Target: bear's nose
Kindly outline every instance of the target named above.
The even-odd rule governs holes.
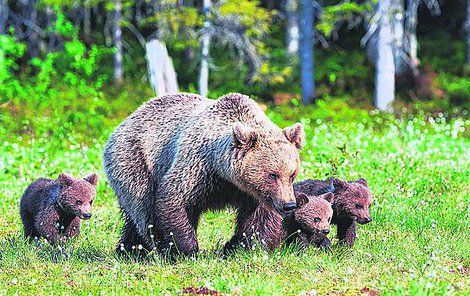
[[[330,230],[328,229],[324,229],[321,231],[325,234],[329,234]]]
[[[297,203],[295,202],[289,202],[285,204],[283,208],[284,211],[291,211],[295,209],[296,207],[297,209]]]
[[[85,213],[84,215],[83,213],[83,218],[86,219],[90,219],[92,216],[92,214],[90,213]]]

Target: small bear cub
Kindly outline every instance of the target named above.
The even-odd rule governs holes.
[[[92,215],[92,205],[96,195],[96,187],[98,180],[98,174],[92,174],[82,179],[76,179],[66,173],[61,173],[56,180],[41,178],[29,185],[22,197],[20,203],[20,213],[24,228],[24,235],[28,238],[46,238],[49,242],[53,244],[59,241],[66,241],[68,238],[77,236],[80,231],[80,225],[81,219],[86,220],[90,219]]]
[[[372,195],[366,180],[362,178],[355,181],[345,181],[335,178],[327,180],[316,180],[308,179],[294,184],[294,191],[296,195],[302,193],[316,195],[328,192],[334,193],[333,211],[334,211],[331,223],[337,225],[337,236],[340,243],[344,243],[353,248],[356,238],[356,223],[362,224],[366,224],[372,221],[370,213],[370,208],[372,199]]]
[[[327,237],[330,231],[330,225],[333,214],[332,204],[334,199],[334,193],[326,193],[318,196],[312,195],[308,195],[304,193],[298,193],[296,196],[297,207],[292,214],[284,218],[283,223],[283,227],[285,235],[285,241],[287,244],[298,243],[303,249],[311,245],[318,247],[326,248],[330,246],[330,241]]]

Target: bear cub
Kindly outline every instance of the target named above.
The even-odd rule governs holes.
[[[28,238],[38,238],[43,237],[53,244],[59,241],[66,241],[68,238],[77,236],[80,231],[80,225],[81,219],[86,220],[90,219],[92,215],[92,205],[96,195],[96,187],[98,180],[98,174],[92,174],[82,179],[76,179],[66,173],[61,173],[56,180],[41,178],[29,185],[22,197],[20,203],[20,213],[24,228],[24,235]]]
[[[330,241],[327,237],[330,231],[330,225],[333,214],[332,204],[334,200],[334,193],[327,193],[317,196],[304,194],[306,193],[301,193],[296,194],[297,208],[293,211],[294,212],[283,219],[283,227],[285,235],[285,244],[298,243],[303,249],[311,245],[318,247],[326,248],[330,246]]]
[[[304,193],[310,195],[316,195],[328,192],[334,193],[333,212],[332,224],[337,225],[337,236],[341,244],[345,243],[351,247],[354,245],[356,237],[356,222],[360,224],[366,224],[372,221],[370,214],[370,208],[372,197],[367,181],[361,178],[356,181],[345,181],[334,178],[329,180],[316,180],[308,179],[294,184],[294,190],[296,194]]]

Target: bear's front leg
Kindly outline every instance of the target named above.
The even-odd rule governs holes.
[[[72,221],[66,228],[64,233],[66,238],[71,237],[79,236],[80,230],[81,221],[79,217],[75,217]]]
[[[351,247],[353,247],[355,242],[356,236],[356,223],[353,219],[349,218],[340,218],[337,223],[337,236],[339,240],[340,243],[344,243]]]
[[[161,248],[164,253],[168,253],[172,256],[178,254],[189,256],[195,255],[199,249],[195,230],[189,222],[187,213],[184,205],[174,203],[174,201],[167,200],[165,201],[160,201],[157,207],[156,223],[162,235],[163,240],[161,244]]]
[[[238,209],[237,222],[235,233],[231,240],[224,245],[224,253],[227,253],[239,247],[247,249],[252,249],[258,244],[267,249],[272,250],[279,246],[282,234],[282,216],[273,210],[267,209],[265,207],[255,204],[248,205],[244,204]]]
[[[58,224],[59,216],[57,212],[53,209],[46,209],[40,212],[39,212],[36,218],[35,222],[35,226],[40,236],[46,238],[52,245],[59,241],[61,236],[60,233],[60,225]]]

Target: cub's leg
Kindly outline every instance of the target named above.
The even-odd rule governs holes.
[[[355,242],[356,236],[356,223],[353,219],[347,218],[341,218],[337,223],[337,236],[340,242],[343,243],[347,244],[348,246],[353,247]]]

